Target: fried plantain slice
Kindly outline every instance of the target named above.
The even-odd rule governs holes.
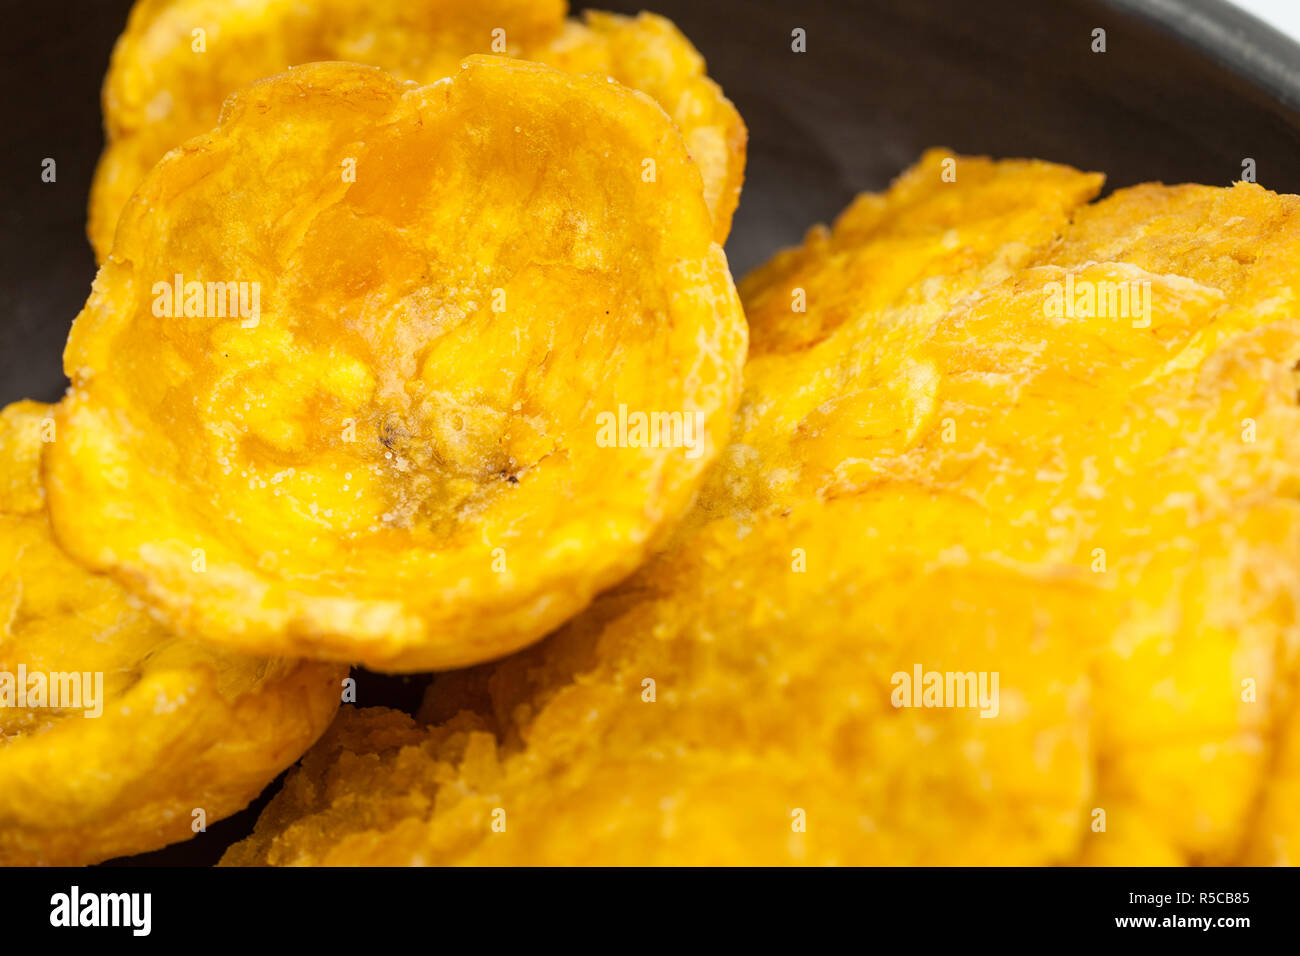
[[[176,637],[136,606],[113,580],[86,572],[61,553],[51,538],[37,472],[43,442],[56,438],[51,407],[22,401],[0,411],[0,699],[0,865],[79,865],[155,849],[193,836],[196,823],[211,824],[243,808],[326,729],[337,707],[344,670],[332,665],[231,655]]]
[[[1058,209],[1033,246],[1014,251],[978,229],[956,243],[977,246],[958,274],[946,274],[942,254],[900,265],[917,282],[873,306],[782,324],[760,296],[789,301],[788,268],[797,261],[809,289],[823,289],[892,248],[887,232],[907,245],[925,231],[920,220],[820,235],[742,283],[759,345],[732,442],[764,429],[765,442],[726,460],[748,471],[713,489],[664,553],[547,640],[503,662],[435,680],[418,722],[347,711],[225,863],[1027,863],[1191,864],[1288,860],[1300,827],[1295,801],[1296,600],[1300,599],[1300,410],[1296,402],[1298,198],[1259,189],[1141,186],[1072,212],[1035,168],[1021,166],[1005,214],[1033,222],[1044,201]],[[918,669],[945,678],[935,707],[892,697]],[[905,201],[915,170],[886,196],[859,200],[856,208],[921,208]],[[968,700],[998,674],[997,714]],[[364,728],[397,721],[401,732],[381,739]],[[399,803],[412,780],[422,789],[420,803]],[[809,312],[838,299],[809,294]]]
[[[1072,645],[1021,641],[1020,634],[1073,608],[1070,580],[1038,588],[1000,568],[950,565],[925,574],[923,556],[905,543],[880,548],[860,531],[917,501],[820,504],[748,527],[723,518],[638,576],[638,591],[617,590],[541,646],[501,662],[489,680],[499,717],[463,714],[427,728],[402,715],[348,709],[264,813],[253,835],[227,852],[223,864],[382,864],[447,863],[682,864],[978,861],[998,849],[1008,862],[1039,863],[1070,854],[1088,788],[1086,683]],[[959,710],[892,710],[891,675],[918,662],[940,669],[1004,668],[998,720]],[[923,636],[907,628],[921,599],[949,617],[949,627]],[[1013,598],[992,615],[976,599],[992,586]],[[501,722],[520,743],[500,748],[490,730]],[[807,553],[808,573],[790,570],[795,547]],[[932,507],[914,526],[920,532],[943,511]],[[1020,759],[1036,747],[1037,762]]]
[[[566,20],[565,0],[243,0],[137,0],[114,50],[102,92],[106,146],[95,173],[89,205],[88,234],[100,263],[108,257],[121,211],[148,171],[170,150],[216,126],[223,100],[242,86],[313,60],[345,60],[380,67],[403,79],[426,84],[454,73],[462,57],[476,53],[496,53],[545,62],[570,72],[604,74],[652,96],[673,117],[701,171],[718,242],[726,240],[744,176],[746,130],[737,111],[707,75],[702,57],[670,21],[649,13],[634,18],[588,11],[582,20]]]
[[[683,514],[731,425],[747,337],[743,313],[680,135],[650,98],[615,84],[518,61],[475,56],[451,79],[419,88],[352,64],[313,64],[254,85],[230,101],[221,126],[160,163],[128,206],[115,248],[70,336],[64,364],[73,384],[57,415],[65,440],[50,449],[46,475],[55,532],[69,552],[94,568],[110,571],[157,607],[175,628],[248,652],[364,662],[377,670],[411,671],[471,664],[507,653],[554,628],[640,564],[657,537]]]

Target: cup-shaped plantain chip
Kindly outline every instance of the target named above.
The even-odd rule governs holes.
[[[508,863],[1207,864],[1294,862],[1298,837],[1300,495],[1299,319],[1300,199],[1242,183],[1232,188],[1140,186],[1085,206],[1100,178],[1038,163],[1001,163],[934,153],[883,196],[860,197],[832,231],[821,230],[741,284],[757,343],[724,464],[666,550],[548,639],[504,661],[435,678],[418,721],[386,711],[345,711],[225,863]]]
[[[657,537],[684,513],[731,425],[746,341],[744,316],[700,190],[700,179],[676,129],[651,98],[616,84],[515,60],[474,56],[450,79],[420,88],[365,66],[315,63],[251,86],[229,102],[220,128],[173,153],[152,172],[127,208],[114,250],[71,334],[64,362],[73,384],[58,413],[62,437],[46,460],[50,510],[60,543],[89,566],[114,573],[181,631],[250,652],[355,661],[392,672],[461,666],[505,654],[545,634],[640,564]]]
[[[243,808],[322,734],[337,708],[344,671],[335,665],[234,655],[176,637],[139,607],[114,580],[84,571],[61,552],[51,538],[39,482],[39,460],[43,444],[57,439],[51,408],[26,401],[0,411],[0,697],[0,865],[70,865],[92,863],[188,839],[202,828]]]
[[[344,60],[380,67],[403,79],[426,84],[451,74],[465,55],[493,53],[546,62],[565,71],[606,75],[654,97],[677,124],[703,175],[703,186],[719,242],[725,241],[739,196],[745,161],[746,130],[738,113],[706,73],[702,57],[669,20],[648,13],[634,17],[588,12],[582,20],[566,20],[563,0],[243,0],[138,0],[114,51],[102,93],[107,144],[96,171],[89,206],[88,233],[100,263],[108,256],[121,211],[150,168],[169,150],[216,126],[223,99],[241,87],[296,65],[317,61]]]

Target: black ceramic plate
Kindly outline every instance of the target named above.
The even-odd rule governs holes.
[[[1110,188],[1152,180],[1226,185],[1241,177],[1245,159],[1253,159],[1258,181],[1277,191],[1300,192],[1300,47],[1219,0],[943,0],[644,0],[644,4],[612,1],[595,5],[631,13],[645,5],[672,18],[704,53],[711,71],[741,111],[751,132],[747,180],[727,251],[739,275],[782,246],[797,242],[810,224],[832,218],[858,191],[882,188],[927,146],[944,145],[964,153],[1038,157],[1108,173]],[[0,253],[0,404],[23,397],[56,400],[65,386],[59,358],[68,327],[88,293],[95,266],[84,233],[86,196],[101,142],[98,91],[112,44],[124,23],[131,0],[4,0],[0,100],[5,226]],[[131,860],[135,863],[209,863],[251,827],[260,803],[187,843]],[[361,676],[361,699],[411,709],[425,680]],[[47,156],[57,160],[57,183],[41,182],[41,163]],[[791,33],[805,30],[807,52],[791,52]],[[1095,29],[1106,30],[1106,52],[1092,52]]]

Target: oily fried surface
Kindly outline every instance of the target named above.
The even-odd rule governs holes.
[[[566,74],[535,64],[481,56],[467,60],[454,79],[418,89],[365,66],[317,63],[252,86],[230,101],[221,127],[173,154],[156,168],[128,207],[116,246],[72,332],[64,361],[73,384],[57,415],[64,436],[47,457],[47,484],[56,535],[71,553],[93,567],[110,571],[159,608],[177,629],[250,652],[365,662],[376,669],[417,670],[470,664],[509,652],[552,629],[642,562],[649,546],[684,512],[731,424],[745,346],[744,316],[680,135],[648,97],[607,81]],[[211,283],[258,284],[261,312],[250,321],[197,302],[182,315],[160,315],[174,278]],[[605,427],[623,414],[674,416],[653,436]],[[656,161],[654,182],[641,176],[647,159]]]
[[[395,718],[349,711],[225,863],[1186,863],[1287,862],[1296,853],[1296,609],[1300,580],[1296,374],[1300,324],[1295,318],[1300,199],[1259,189],[1141,186],[1071,212],[1068,171],[1020,166],[1003,212],[1043,226],[1034,245],[1013,250],[982,228],[963,239],[961,202],[907,200],[921,184],[914,169],[886,196],[860,199],[853,208],[883,210],[877,222],[813,237],[742,283],[757,343],[732,448],[693,519],[663,554],[548,640],[496,665],[440,677],[425,700],[425,726],[401,718],[402,735],[377,740],[358,729]],[[925,258],[899,263],[917,285],[876,304],[816,313],[831,297],[808,296],[809,317],[783,327],[792,268],[811,289],[827,290],[902,243]],[[894,708],[892,675],[913,669],[1000,674],[998,715],[984,719],[977,708]],[[1150,307],[1129,315],[1059,314],[1046,306],[1052,283],[1071,277],[1076,290],[1118,281],[1150,282]],[[959,234],[947,254],[925,245],[925,219],[889,224],[889,208],[908,208]],[[414,779],[424,790],[418,805],[396,802]],[[978,220],[982,189],[962,193]],[[352,805],[383,807],[388,816],[342,811]],[[946,255],[970,248],[957,274]],[[988,185],[1017,168],[998,163]]]
[[[43,439],[56,439],[50,407],[22,401],[0,414],[0,675],[39,674],[50,688],[53,674],[101,674],[102,697],[55,709],[51,697],[20,707],[17,698],[0,698],[0,865],[74,865],[150,850],[193,836],[194,810],[202,809],[208,825],[243,808],[323,732],[336,710],[343,670],[327,665],[234,656],[174,636],[133,604],[111,579],[87,573],[62,554],[52,541],[39,490],[38,465]],[[82,716],[86,708],[102,711],[98,717]],[[94,695],[94,678],[80,682]]]
[[[223,100],[244,85],[312,61],[342,60],[380,67],[400,78],[426,84],[454,73],[461,58],[474,53],[496,53],[545,62],[569,72],[604,74],[652,96],[674,119],[703,174],[705,192],[719,243],[726,239],[743,177],[746,134],[739,114],[705,72],[703,60],[687,39],[666,18],[644,13],[634,18],[588,12],[583,20],[566,20],[563,0],[219,0],[138,0],[113,54],[102,95],[107,145],[96,171],[89,207],[88,233],[100,263],[108,257],[121,211],[150,168],[169,150],[216,126]]]

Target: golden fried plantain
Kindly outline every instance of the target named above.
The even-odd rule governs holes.
[[[888,518],[911,501],[820,504],[746,527],[724,518],[636,577],[637,590],[619,589],[540,646],[500,663],[488,681],[497,713],[461,715],[426,729],[403,715],[347,709],[266,810],[252,836],[229,850],[223,864],[409,864],[413,863],[686,864],[978,861],[999,853],[1006,862],[1039,863],[1071,852],[1088,784],[1086,682],[1080,675],[1081,648],[1017,639],[1035,620],[1073,612],[1072,582],[1059,581],[1049,593],[998,567],[950,566],[931,572],[907,544],[864,547],[862,523]],[[941,670],[1003,666],[999,719],[982,719],[972,710],[892,710],[890,675],[916,661]],[[948,627],[904,638],[922,600],[948,619]],[[977,600],[992,587],[1012,598],[993,616]],[[808,573],[791,572],[794,548],[807,553]],[[490,728],[504,726],[508,744],[499,748]]]
[[[957,182],[944,182],[932,154],[885,196],[860,199],[836,230],[780,257],[742,284],[757,343],[725,467],[669,549],[546,641],[497,664],[436,679],[418,723],[383,713],[346,712],[225,863],[1229,863],[1291,860],[1300,826],[1295,794],[1296,607],[1300,596],[1300,415],[1296,395],[1299,199],[1255,187],[1139,187],[1079,209],[1098,181],[1066,170],[956,158]],[[882,275],[890,257],[908,279],[891,292],[860,286],[858,309],[847,276]],[[943,676],[933,703],[903,693],[918,670]],[[807,291],[808,314],[784,324],[794,274]],[[1006,218],[1032,225],[1023,244],[999,228]],[[991,188],[1001,211],[984,221]]]
[[[110,571],[157,607],[176,629],[248,652],[363,662],[379,670],[408,671],[472,664],[512,651],[554,628],[639,565],[654,542],[685,510],[731,425],[746,342],[744,317],[681,136],[650,98],[613,83],[501,58],[472,57],[453,78],[419,88],[364,66],[316,63],[251,86],[229,102],[220,128],[168,156],[148,177],[124,215],[115,248],[70,336],[64,364],[73,384],[57,415],[64,437],[47,458],[46,478],[55,533],[69,552],[93,568]]]
[[[336,711],[345,670],[332,665],[233,656],[174,636],[135,605],[115,581],[86,572],[62,554],[51,539],[37,473],[42,441],[56,438],[50,407],[23,401],[0,411],[0,694],[0,865],[77,865],[155,849],[193,836],[196,823],[210,824],[241,809],[321,735]]]
[[[669,20],[645,12],[634,18],[589,12],[582,21],[567,20],[564,0],[245,0],[138,0],[113,53],[102,96],[107,144],[96,171],[89,206],[88,233],[100,263],[108,257],[121,211],[150,168],[167,152],[216,125],[223,100],[242,86],[299,64],[325,60],[346,60],[384,68],[400,78],[426,84],[454,73],[461,58],[474,53],[496,53],[545,62],[569,72],[608,75],[655,98],[677,123],[702,175],[718,242],[726,240],[744,174],[746,131],[738,113],[707,74],[700,54]]]

